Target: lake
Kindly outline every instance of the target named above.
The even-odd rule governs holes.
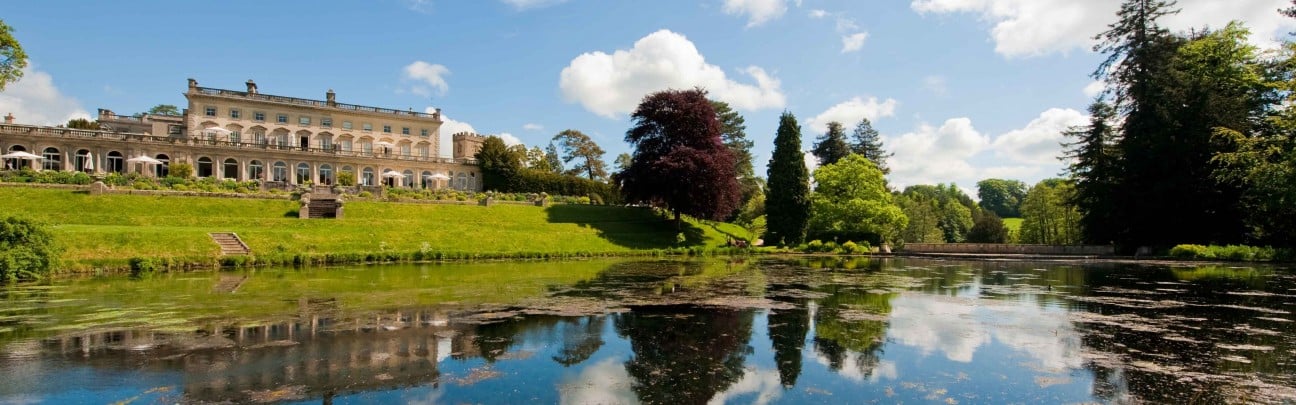
[[[1296,402],[1296,273],[1282,267],[1160,264],[968,262],[907,259],[753,257],[686,260],[654,259],[356,266],[156,275],[139,280],[117,275],[0,287],[0,403],[183,403],[206,402],[367,403],[924,403],[1246,403]]]

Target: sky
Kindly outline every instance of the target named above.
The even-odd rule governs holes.
[[[465,130],[502,136],[506,141],[544,147],[560,131],[571,128],[586,133],[607,151],[606,162],[631,149],[624,139],[630,115],[642,97],[656,90],[706,88],[712,98],[730,103],[745,117],[758,174],[765,176],[780,115],[786,110],[798,117],[806,151],[831,120],[852,128],[863,117],[871,120],[891,153],[892,187],[953,182],[975,198],[975,182],[987,178],[1018,179],[1030,184],[1061,174],[1062,130],[1087,121],[1086,107],[1102,87],[1089,76],[1104,56],[1092,52],[1093,37],[1114,20],[1120,0],[658,0],[500,0],[242,1],[204,2],[45,0],[7,3],[3,18],[27,52],[30,64],[23,78],[0,92],[0,114],[13,113],[21,124],[59,124],[106,107],[120,114],[142,112],[157,104],[185,105],[186,78],[197,79],[200,86],[240,90],[253,78],[262,93],[322,100],[327,89],[336,90],[338,102],[402,109],[443,108],[442,151],[447,153],[449,134]],[[1296,25],[1275,11],[1290,4],[1287,0],[1179,0],[1180,13],[1163,22],[1177,32],[1241,21],[1253,31],[1252,43],[1272,50]]]

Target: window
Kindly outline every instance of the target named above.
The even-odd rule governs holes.
[[[331,185],[334,181],[333,174],[333,170],[331,166],[327,164],[319,166],[319,174],[320,184]]]
[[[280,161],[275,163],[274,164],[272,173],[273,177],[272,181],[281,182],[286,182],[288,178],[288,170],[287,166],[284,162]]]
[[[409,144],[405,144],[400,146],[401,155],[406,156],[410,156],[411,154],[411,147]]]
[[[326,117],[322,117],[320,121],[320,125],[325,128],[331,128],[332,126],[332,122],[331,118]]]
[[[159,154],[154,157],[158,160],[163,163],[154,165],[155,176],[160,178],[169,176],[169,156],[165,154]]]
[[[304,184],[311,181],[311,172],[310,165],[304,162],[301,162],[296,167],[296,184]]]
[[[168,134],[171,135],[181,135],[183,132],[183,127],[179,125],[169,125],[168,128]]]
[[[383,125],[383,132],[386,133],[391,133],[392,131],[391,126],[389,125]]]
[[[410,128],[408,127],[402,127],[402,135],[410,135]]]
[[[230,108],[229,113],[231,119],[240,119],[241,115],[240,110],[236,109],[231,109]]]
[[[258,132],[254,132],[253,135],[253,143],[259,145],[265,145],[266,143],[266,139],[264,133]]]
[[[236,131],[235,132],[231,132],[229,136],[229,141],[232,143],[237,144],[241,143],[241,133]]]
[[[372,154],[373,152],[373,146],[372,142],[366,142],[362,143],[362,152],[365,154]]]
[[[429,137],[429,130],[427,129],[421,129],[420,132],[420,136],[423,137]]]
[[[362,130],[367,132],[372,131],[372,124],[368,123],[363,123],[362,126]]]
[[[197,161],[197,176],[200,178],[211,177],[213,173],[213,162],[211,158],[207,157],[200,157]]]
[[[375,178],[374,168],[367,167],[363,169],[361,180],[361,185],[366,186],[370,186],[374,185],[374,176]]]
[[[311,123],[311,118],[308,116],[300,116],[299,119],[299,125],[305,126],[309,126]]]
[[[124,170],[124,159],[122,154],[117,151],[110,151],[107,155],[107,164],[106,171],[114,173],[122,173]]]
[[[214,117],[217,115],[217,111],[215,107],[207,106],[209,107],[205,107],[205,115],[209,117]]]
[[[257,111],[259,112],[254,112],[253,120],[257,121],[265,121],[265,112],[261,112]]]
[[[58,148],[48,147],[42,153],[43,160],[42,161],[42,170],[61,170],[61,154]]]
[[[344,140],[340,142],[340,150],[347,152],[350,152],[352,149],[352,141],[348,139],[349,140]]]
[[[285,114],[278,114],[277,117],[277,121],[278,123],[287,124],[288,120],[288,116]]]
[[[429,147],[427,146],[419,146],[418,149],[418,155],[423,158],[425,158],[429,157]]]
[[[232,179],[236,180],[240,177],[238,176],[239,168],[237,160],[231,158],[227,158],[223,163],[223,178],[228,179]]]
[[[248,172],[250,179],[257,180],[261,180],[263,175],[263,166],[261,162],[257,160],[253,160],[249,162]]]
[[[343,121],[342,124],[342,128],[347,130],[351,130],[353,127],[352,122],[348,121]]]
[[[319,147],[325,151],[329,151],[333,149],[333,146],[331,137],[324,136],[319,139]]]

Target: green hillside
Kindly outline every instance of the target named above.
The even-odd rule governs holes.
[[[297,201],[201,197],[114,195],[96,195],[59,189],[4,187],[0,189],[0,216],[17,215],[37,219],[50,224],[70,267],[119,266],[131,257],[217,257],[218,249],[208,236],[209,232],[236,232],[249,246],[255,255],[432,251],[502,255],[535,253],[562,254],[616,254],[683,246],[712,248],[726,243],[726,234],[745,238],[748,234],[739,226],[721,223],[712,225],[691,221],[680,231],[670,220],[645,208],[569,205],[542,207],[498,204],[493,206],[425,204],[363,201],[346,202],[344,219],[296,219]],[[684,233],[687,241],[677,245],[677,234]]]

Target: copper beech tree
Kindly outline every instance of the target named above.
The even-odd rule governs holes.
[[[722,220],[737,209],[741,195],[733,154],[722,142],[720,124],[716,117],[716,113],[704,89],[670,90],[654,93],[645,97],[632,116],[633,124],[625,138],[634,148],[630,165],[615,177],[628,202],[646,203],[671,210],[677,221],[681,214],[712,220]]]

